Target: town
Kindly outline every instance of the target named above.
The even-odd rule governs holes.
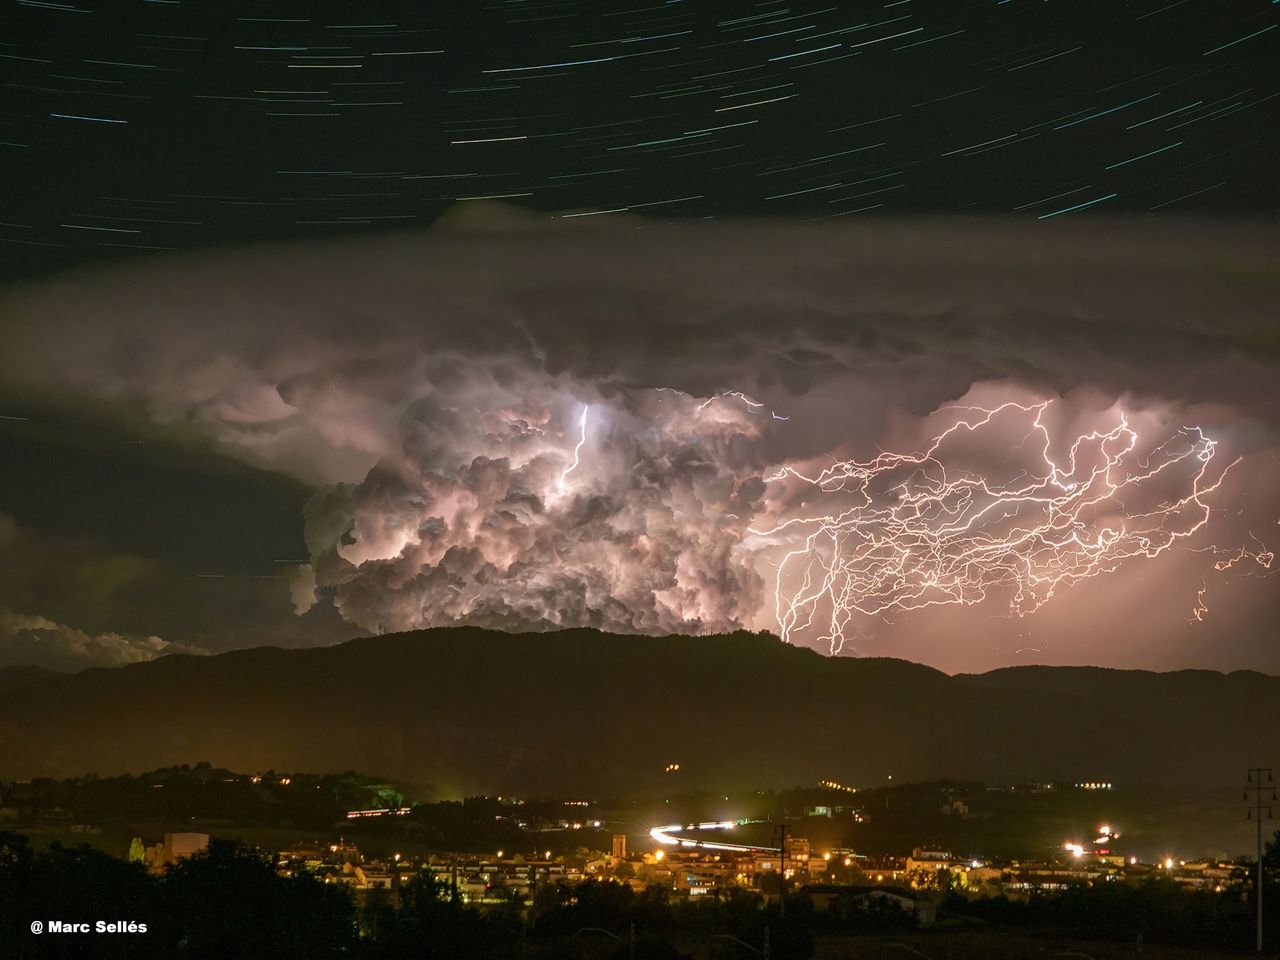
[[[362,937],[377,936],[380,915],[397,916],[426,897],[481,915],[546,931],[550,916],[602,897],[697,913],[698,905],[748,904],[763,917],[784,909],[855,934],[925,935],[970,924],[1007,923],[1010,915],[1032,920],[1082,897],[1149,898],[1154,889],[1174,903],[1230,917],[1204,929],[1213,942],[1231,942],[1230,923],[1244,924],[1251,901],[1255,861],[1240,851],[1209,853],[1186,840],[1180,849],[1153,848],[1151,836],[1178,834],[1174,819],[1154,827],[1131,811],[1143,801],[1106,780],[993,786],[946,782],[857,788],[827,779],[811,787],[715,794],[696,790],[636,799],[473,797],[457,800],[414,798],[432,792],[359,774],[236,773],[201,763],[134,776],[26,781],[0,784],[0,832],[38,850],[95,849],[159,879],[216,855],[230,844],[285,883],[306,882],[339,894]],[[1280,860],[1280,842],[1271,842],[1266,861]],[[584,928],[609,929],[606,920],[583,921]],[[1142,825],[1132,833],[1124,825],[1126,812]]]
[[[628,836],[613,835],[611,851],[578,856],[554,856],[551,851],[479,854],[434,854],[422,857],[365,858],[355,843],[340,837],[326,845],[298,845],[277,852],[277,872],[286,877],[302,873],[361,892],[384,889],[394,896],[408,879],[419,873],[430,875],[447,894],[470,904],[526,904],[541,885],[604,879],[629,886],[638,893],[655,886],[679,897],[696,898],[732,890],[754,890],[776,898],[781,874],[785,889],[810,898],[819,910],[841,893],[876,897],[909,913],[923,926],[936,922],[936,904],[943,894],[1028,898],[1098,883],[1140,884],[1158,877],[1188,889],[1238,896],[1247,886],[1250,861],[1207,858],[1146,863],[1102,849],[1082,852],[1072,843],[1059,859],[990,861],[960,859],[949,851],[916,848],[904,856],[870,856],[848,849],[815,851],[806,837],[787,837],[784,852],[762,850],[735,854],[694,849],[628,851]],[[151,864],[157,869],[208,845],[208,834],[167,834]]]

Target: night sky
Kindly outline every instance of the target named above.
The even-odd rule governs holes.
[[[123,251],[421,226],[466,197],[498,197],[537,211],[586,214],[628,209],[652,217],[778,216],[805,219],[896,213],[987,212],[1043,217],[1086,204],[1110,212],[1274,214],[1280,201],[1273,169],[1279,143],[1280,37],[1274,3],[1133,0],[1102,5],[1034,0],[902,0],[885,4],[633,2],[564,2],[341,5],[201,2],[16,2],[6,13],[3,128],[5,273],[25,272]]]
[[[17,2],[0,33],[0,242],[0,661],[66,669],[269,643],[297,646],[461,621],[514,630],[586,625],[632,634],[790,628],[778,612],[812,586],[795,534],[865,498],[849,540],[875,545],[798,615],[788,638],[823,651],[906,657],[955,671],[1033,662],[1280,671],[1280,648],[1267,627],[1280,611],[1270,552],[1280,537],[1280,235],[1274,227],[1280,135],[1280,15],[1272,2],[897,2],[884,4],[468,3],[407,12],[404,5]],[[983,512],[945,477],[1053,495]],[[959,420],[967,436],[919,469],[865,473],[882,455],[916,456]],[[1090,470],[1109,461],[1123,489],[1093,502]],[[993,552],[990,541],[1043,520],[1055,532]],[[834,642],[825,626],[834,594],[855,608]],[[808,481],[844,463],[843,488]]]

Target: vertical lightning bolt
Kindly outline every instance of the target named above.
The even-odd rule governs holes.
[[[579,465],[581,451],[586,439],[587,421],[590,404],[584,404],[580,418],[580,437],[574,449],[572,462],[566,467],[559,478],[558,487],[560,494],[565,491],[567,478]]]

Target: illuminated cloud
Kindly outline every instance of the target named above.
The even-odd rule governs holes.
[[[773,589],[788,546],[748,532],[818,507],[833,491],[765,480],[779,471],[920,451],[949,404],[1055,401],[1054,444],[1125,416],[1142,425],[1139,457],[1193,427],[1218,444],[1214,467],[1243,458],[1218,495],[1229,501],[1192,547],[1266,542],[1277,513],[1272,464],[1280,402],[1273,315],[1280,293],[1273,232],[1264,227],[1181,230],[1094,222],[1051,231],[1035,224],[881,222],[867,227],[659,226],[638,221],[606,229],[464,224],[416,236],[176,258],[9,291],[0,306],[19,348],[0,359],[0,385],[22,395],[93,400],[129,418],[138,408],[172,435],[211,438],[222,451],[316,485],[306,518],[311,565],[289,587],[298,612],[319,596],[359,630],[386,631],[458,621],[521,629],[583,624],[643,633],[775,627]],[[928,613],[859,625],[860,648],[928,657],[943,643]],[[1187,619],[1216,553],[1158,561],[1187,603],[1126,643],[1155,643],[1159,631]],[[1023,629],[956,618],[949,627],[963,646],[979,631],[997,659],[1010,659]],[[1005,465],[1024,437],[1003,426],[990,443],[965,453],[969,472]],[[1035,623],[1066,637],[1088,612],[1060,611]],[[1129,516],[1159,504],[1172,490],[1156,482],[1151,501],[1124,503]],[[1117,597],[1140,584],[1119,563]],[[1090,587],[1094,610],[1109,607],[1108,587]],[[1008,615],[1007,596],[981,616]]]
[[[112,632],[92,634],[40,617],[0,611],[0,665],[31,664],[58,671],[78,670],[90,667],[110,667],[151,660],[166,654],[179,653],[204,653],[197,649],[169,643],[156,636],[125,636]]]
[[[404,422],[403,454],[396,468],[378,466],[343,498],[328,501],[340,516],[327,527],[345,532],[317,564],[318,583],[336,589],[336,603],[345,618],[367,630],[388,631],[465,622],[517,630],[583,625],[624,632],[708,632],[734,630],[759,606],[763,584],[742,549],[747,523],[764,491],[759,441],[769,421],[734,397],[709,405],[673,390],[621,390],[606,398],[587,385],[534,373],[500,382],[489,372],[467,371],[471,384],[486,382],[485,405],[459,404],[453,391],[425,395]]]

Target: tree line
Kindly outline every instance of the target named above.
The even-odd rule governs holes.
[[[156,874],[88,846],[36,848],[21,834],[0,832],[0,957],[214,960],[230,957],[267,960],[402,960],[505,960],[517,957],[581,956],[673,960],[715,940],[725,945],[723,956],[750,956],[768,941],[772,960],[808,960],[819,937],[832,934],[897,935],[915,929],[915,917],[862,888],[847,888],[819,910],[803,889],[789,894],[784,911],[754,890],[732,888],[696,898],[673,897],[669,890],[601,880],[541,885],[527,901],[517,896],[483,906],[465,905],[451,888],[424,872],[408,876],[394,891],[376,890],[356,899],[346,888],[303,875],[282,877],[260,852],[236,842],[213,839],[208,848]],[[1232,894],[1187,890],[1164,878],[1140,884],[1100,883],[1022,900],[948,895],[939,905],[939,929],[1032,929],[1080,937],[1173,943],[1234,949],[1251,944],[1255,900],[1252,885]],[[31,934],[31,922],[145,921],[146,934]],[[1280,935],[1280,831],[1265,852],[1269,943]]]

